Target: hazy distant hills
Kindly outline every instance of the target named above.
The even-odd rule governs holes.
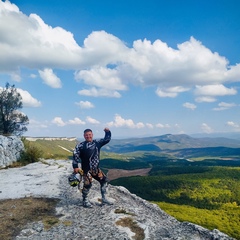
[[[167,152],[177,152],[181,153],[184,150],[192,153],[201,151],[205,151],[206,153],[210,151],[217,152],[218,154],[222,151],[223,152],[232,152],[232,154],[240,154],[240,140],[221,137],[217,137],[209,138],[211,137],[196,138],[183,134],[175,135],[169,134],[159,136],[151,137],[139,138],[125,139],[113,139],[103,150],[113,152],[120,153],[124,153],[138,151],[155,151],[162,152],[160,151]]]
[[[145,152],[156,154],[169,154],[178,158],[205,157],[217,156],[226,158],[229,157],[232,159],[240,159],[240,138],[236,139],[221,137],[194,137],[184,134],[175,135],[169,134],[159,136],[138,138],[118,139],[112,139],[109,144],[103,147],[102,151],[121,154],[138,152],[147,153]],[[28,138],[35,146],[41,148],[44,154],[44,158],[50,158],[54,157],[58,158],[66,155],[68,156],[72,156],[72,152],[78,141],[83,141],[83,139],[71,138],[51,138]]]

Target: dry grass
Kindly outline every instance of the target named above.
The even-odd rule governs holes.
[[[55,209],[56,205],[59,201],[58,199],[42,198],[34,198],[30,197],[28,198],[16,199],[0,200],[0,220],[1,226],[0,235],[0,239],[8,240],[12,239],[20,233],[20,232],[26,225],[28,223],[36,221],[42,221],[44,225],[44,229],[48,229],[59,222],[59,220],[55,213]]]
[[[133,237],[133,239],[138,240],[143,240],[145,237],[144,230],[140,227],[138,226],[136,221],[135,221],[130,217],[124,217],[126,218],[122,218],[116,222],[116,224],[121,226],[123,227],[127,227],[134,233],[136,234]]]

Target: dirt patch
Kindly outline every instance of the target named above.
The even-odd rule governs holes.
[[[152,168],[146,168],[142,169],[131,170],[115,169],[109,169],[108,172],[108,178],[110,181],[116,179],[123,177],[138,176],[148,176],[148,174],[151,169]]]
[[[42,198],[34,198],[30,197],[28,198],[16,199],[0,200],[0,218],[1,226],[0,235],[0,239],[8,240],[12,239],[17,236],[27,223],[35,221],[43,221],[45,229],[49,228],[54,224],[58,223],[58,219],[55,213],[55,209],[56,205],[59,201],[58,199]]]
[[[138,225],[136,221],[135,221],[130,217],[124,217],[126,218],[122,218],[117,221],[116,224],[121,226],[124,227],[130,228],[133,233],[135,233],[135,236],[134,234],[133,239],[137,240],[141,240],[145,239],[145,236],[144,229],[143,229],[139,226]]]

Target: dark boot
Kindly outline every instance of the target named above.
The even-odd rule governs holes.
[[[113,205],[113,203],[112,203],[106,198],[107,186],[107,182],[106,182],[102,184],[101,185],[101,189],[102,201],[102,205],[106,205],[104,204],[109,205]]]
[[[88,197],[89,189],[83,188],[82,192],[83,202],[83,207],[88,208],[92,208],[92,205],[88,199]]]

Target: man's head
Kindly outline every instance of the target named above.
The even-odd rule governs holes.
[[[84,135],[83,135],[85,139],[87,142],[91,142],[93,138],[93,134],[91,129],[85,129],[84,131]]]

